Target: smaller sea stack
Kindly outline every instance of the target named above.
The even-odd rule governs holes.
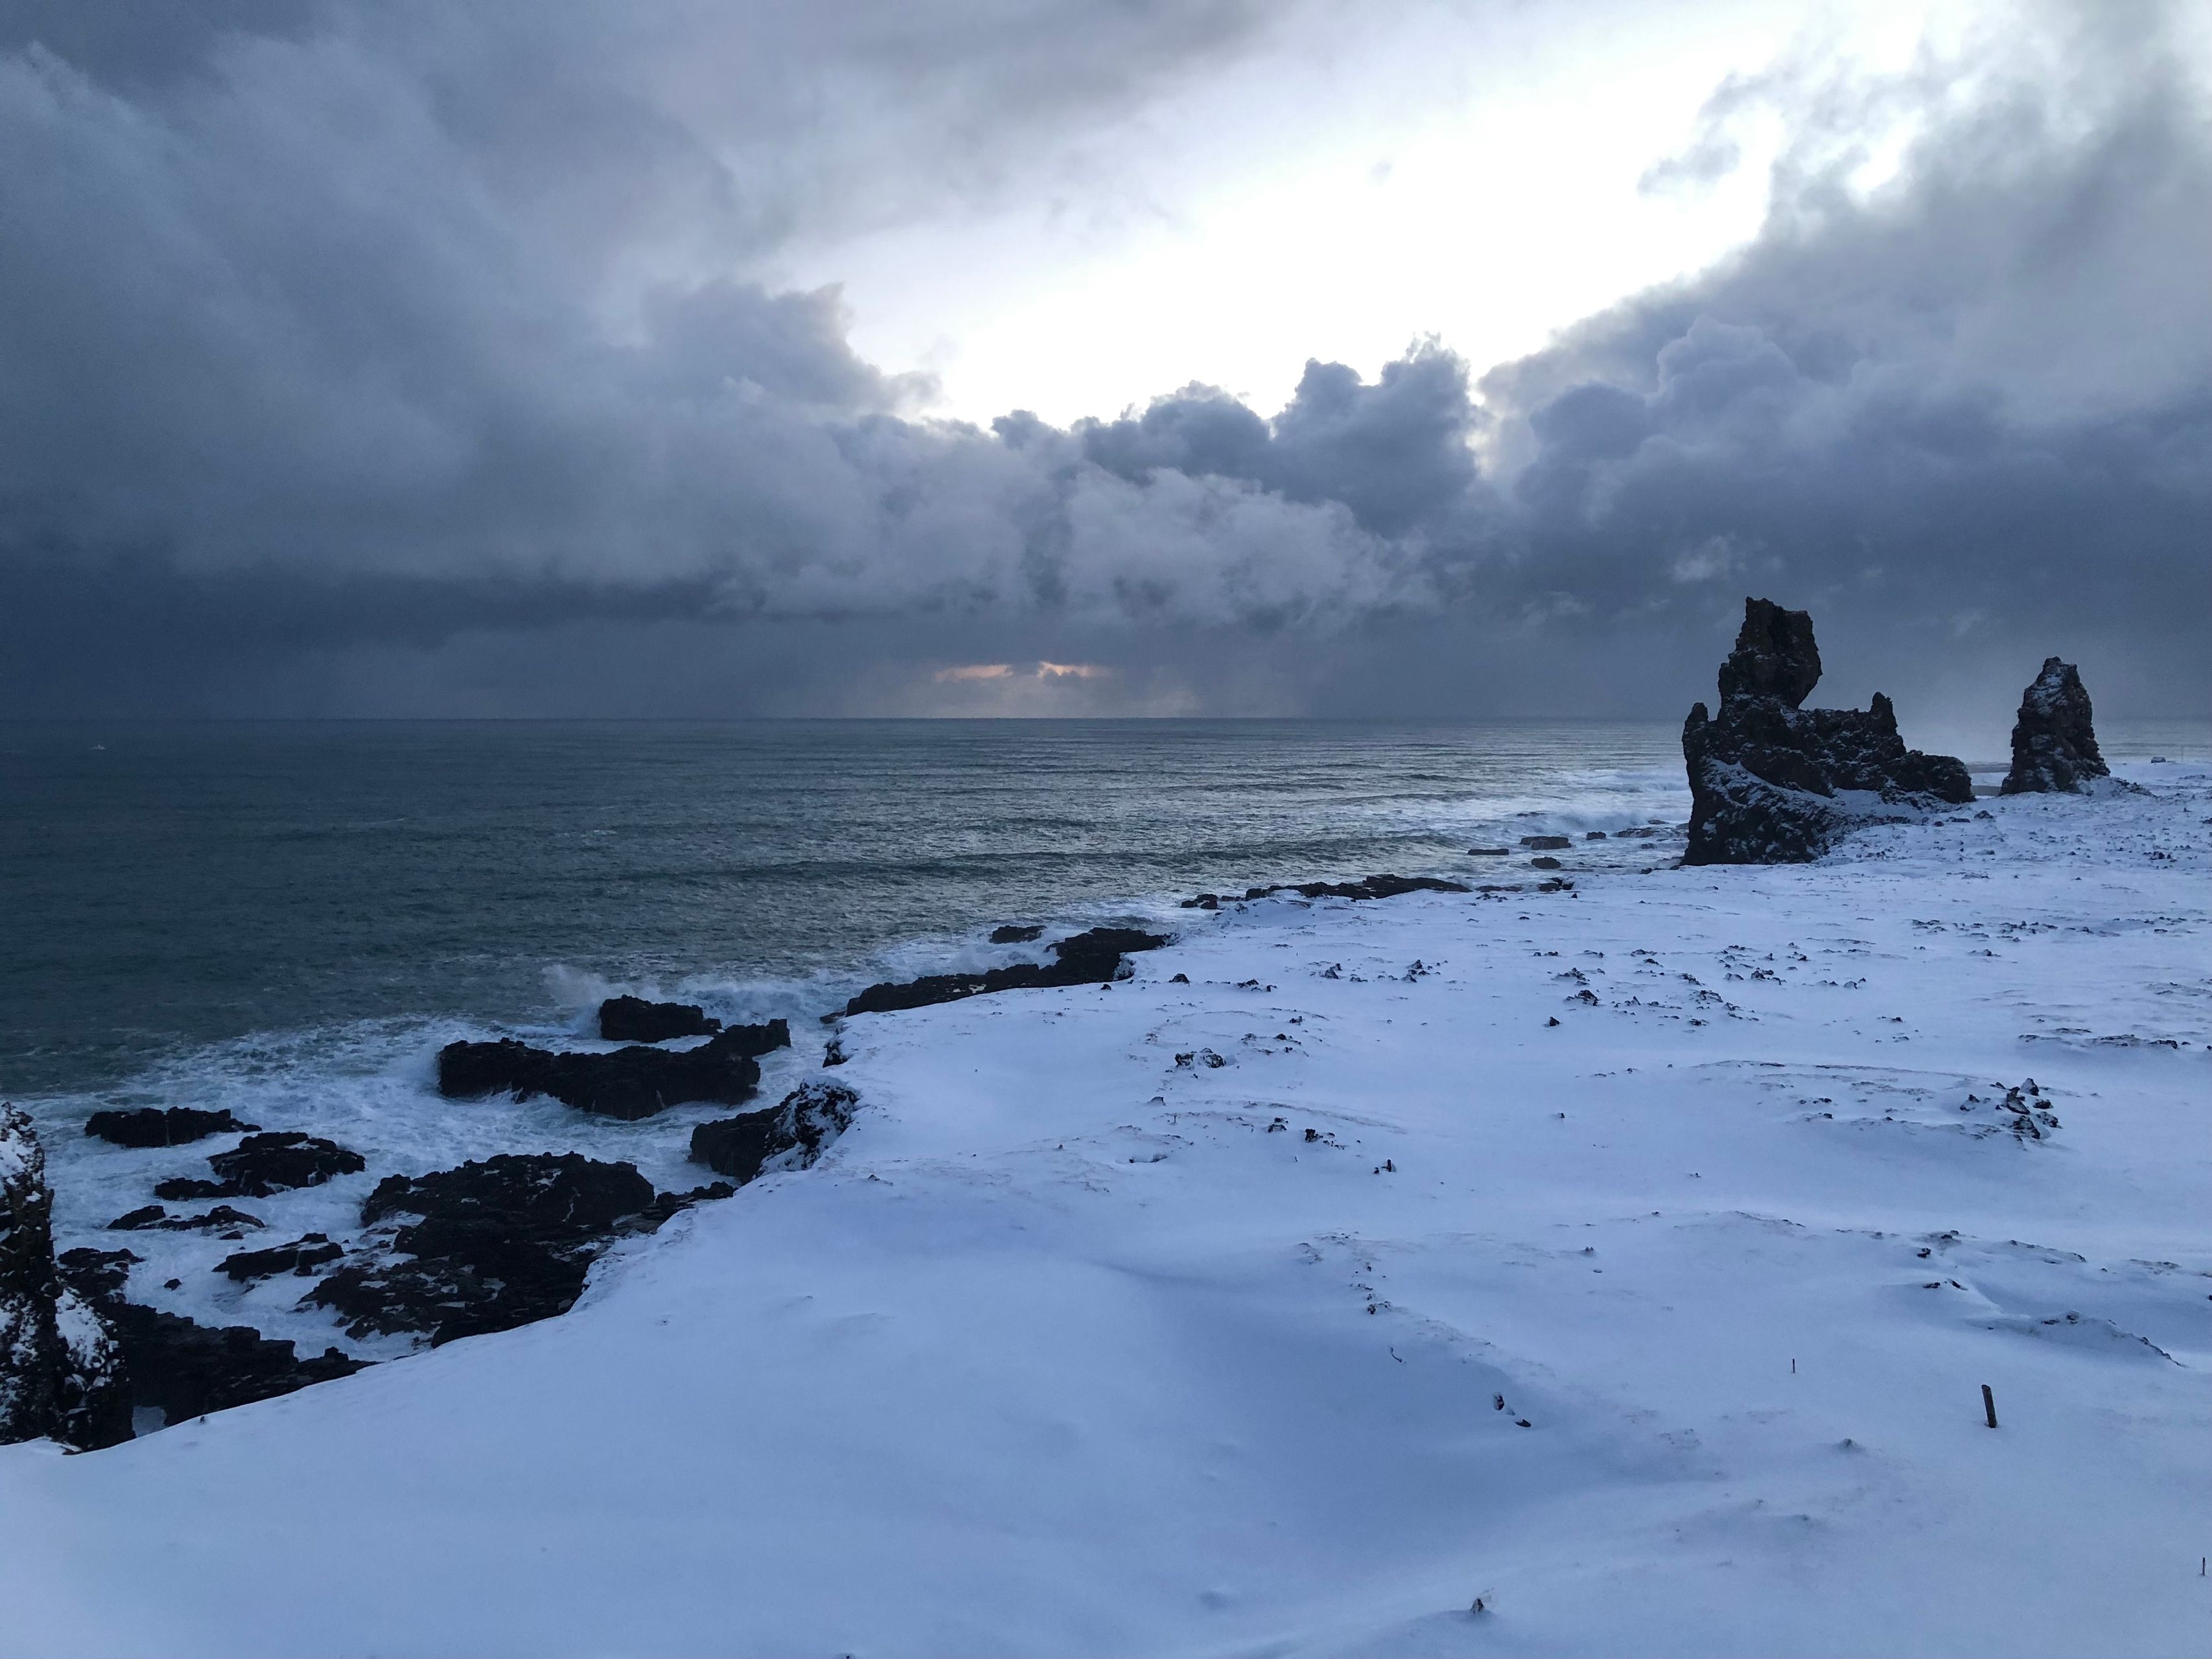
[[[2010,769],[2002,786],[2001,793],[2082,792],[2089,780],[2109,776],[2094,732],[2090,700],[2075,666],[2053,656],[2046,659],[2037,678],[2026,689],[2012,735]]]

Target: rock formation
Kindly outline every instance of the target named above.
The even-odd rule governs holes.
[[[1125,953],[1158,949],[1168,943],[1168,938],[1131,928],[1093,928],[1049,945],[1056,961],[1048,964],[1019,964],[975,973],[927,975],[908,982],[886,982],[872,986],[849,1000],[841,1015],[898,1011],[964,999],[969,996],[1016,989],[1110,982],[1121,974]],[[842,1017],[832,1013],[824,1021]]]
[[[651,1231],[691,1201],[730,1194],[729,1187],[704,1188],[688,1194],[659,1194],[632,1164],[599,1162],[573,1153],[498,1156],[420,1176],[392,1176],[380,1182],[362,1206],[364,1226],[406,1217],[385,1240],[330,1273],[301,1302],[330,1308],[342,1316],[353,1336],[427,1331],[434,1346],[465,1336],[503,1330],[565,1312],[580,1294],[592,1262],[619,1233]]]
[[[650,1116],[672,1105],[693,1102],[738,1104],[750,1097],[760,1080],[757,1056],[789,1045],[788,1023],[780,1019],[759,1025],[731,1027],[696,1048],[674,1051],[634,1045],[607,1054],[545,1051],[512,1039],[489,1042],[458,1042],[441,1049],[438,1057],[439,1092],[450,1098],[471,1098],[506,1092],[523,1100],[542,1093],[582,1110],[630,1121]]]
[[[207,1161],[217,1178],[212,1181],[190,1177],[168,1178],[155,1185],[155,1197],[177,1201],[242,1197],[267,1197],[276,1192],[324,1184],[335,1176],[361,1172],[367,1167],[363,1156],[325,1139],[296,1132],[275,1132],[246,1135],[236,1148],[210,1156]]]
[[[707,1016],[699,1006],[670,1002],[653,1002],[627,994],[604,1000],[599,1012],[599,1024],[602,1040],[628,1042],[656,1043],[682,1037],[712,1035],[722,1030],[720,1020]]]
[[[1245,902],[1289,893],[1310,899],[1335,897],[1358,902],[1392,897],[1419,891],[1462,893],[1470,890],[1464,884],[1437,878],[1411,878],[1381,872],[1357,882],[1284,884],[1251,887],[1241,897]],[[1215,910],[1224,902],[1238,902],[1237,896],[1206,893],[1182,902],[1181,908]]]
[[[1822,669],[1808,612],[1785,611],[1765,599],[1747,599],[1745,618],[1734,651],[1719,670],[1719,711],[1711,716],[1703,702],[1695,705],[1684,727],[1683,744],[1693,805],[1686,864],[1802,862],[1818,857],[1843,833],[1869,823],[1889,821],[1938,805],[1971,803],[1973,791],[1964,765],[1954,758],[1907,750],[1899,733],[1893,706],[1877,692],[1868,712],[1801,708]]]
[[[81,1449],[114,1444],[131,1437],[131,1406],[120,1345],[99,1313],[63,1280],[52,1237],[52,1194],[45,1176],[44,1154],[26,1114],[10,1105],[0,1105],[0,1444],[46,1437]]]
[[[823,1147],[849,1127],[858,1100],[854,1090],[838,1085],[814,1081],[792,1091],[778,1106],[701,1125],[692,1133],[690,1158],[742,1185],[757,1177],[771,1159],[784,1158],[788,1168],[806,1168],[817,1159]]]
[[[2088,780],[2110,775],[2094,735],[2090,700],[2075,667],[2055,657],[2047,658],[2038,678],[2025,690],[2011,738],[2012,763],[2002,787],[2002,793],[2081,792]]]
[[[228,1109],[211,1110],[176,1107],[97,1111],[90,1115],[84,1126],[87,1135],[128,1147],[146,1148],[185,1145],[216,1133],[252,1132],[259,1126],[238,1121]]]

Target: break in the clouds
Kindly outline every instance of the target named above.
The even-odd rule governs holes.
[[[1472,366],[1432,341],[1370,375],[1314,362],[1279,410],[1199,385],[1066,428],[1013,410],[988,426],[933,418],[930,383],[861,360],[837,292],[775,293],[756,276],[777,248],[1036,187],[1066,137],[1204,76],[1282,21],[1273,8],[1060,5],[454,8],[240,1],[194,9],[0,4],[0,696],[18,711],[742,712],[986,706],[1028,687],[1091,708],[1390,712],[1638,710],[1711,652],[1747,589],[1814,606],[1840,653],[1899,688],[2025,672],[2053,649],[2098,664],[2118,700],[2149,710],[2202,703],[2203,596],[2212,521],[2212,172],[2200,62],[2160,8],[2029,9],[1968,49],[1879,76],[1791,58],[1716,88],[1702,127],[1645,175],[1651,191],[1698,191],[1741,161],[1741,126],[1782,123],[1766,226],[1718,268],[1587,320],[1524,362]],[[1360,15],[1322,8],[1300,27],[1357,28]]]

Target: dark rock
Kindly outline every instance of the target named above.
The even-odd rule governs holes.
[[[131,1267],[143,1260],[128,1249],[104,1251],[87,1247],[62,1253],[58,1259],[58,1270],[64,1284],[95,1307],[122,1297]]]
[[[604,1000],[599,1012],[599,1034],[604,1040],[626,1042],[654,1043],[683,1037],[711,1035],[722,1030],[720,1020],[707,1016],[699,1006],[670,1002],[653,1002],[627,994]]]
[[[994,928],[989,935],[989,942],[995,944],[1015,944],[1033,942],[1040,937],[1043,931],[1042,925],[1019,925],[1007,924]]]
[[[129,1438],[129,1414],[133,1408],[159,1409],[169,1424],[285,1394],[365,1369],[368,1364],[330,1346],[318,1358],[301,1358],[291,1341],[263,1338],[255,1327],[205,1327],[183,1316],[122,1300],[118,1290],[98,1297],[98,1307],[119,1341],[128,1386],[120,1438]],[[79,1278],[79,1292],[91,1301],[94,1280]]]
[[[1563,867],[1559,860],[1547,856],[1539,856],[1529,860],[1530,867],[1541,870],[1556,871]]]
[[[1546,851],[1564,849],[1571,846],[1571,838],[1566,836],[1544,835],[1521,837],[1519,845],[1525,849],[1535,851]]]
[[[321,1185],[337,1175],[358,1173],[367,1167],[362,1156],[325,1139],[295,1131],[248,1134],[235,1149],[210,1156],[208,1161],[218,1179],[213,1182],[187,1177],[173,1177],[155,1184],[155,1195],[167,1201],[184,1201],[242,1196],[267,1197],[278,1191]]]
[[[626,1121],[642,1120],[670,1106],[691,1102],[738,1103],[752,1097],[760,1078],[757,1056],[789,1045],[788,1022],[778,1018],[764,1024],[730,1027],[697,1047],[676,1052],[635,1045],[605,1054],[545,1051],[511,1039],[490,1042],[454,1042],[440,1050],[438,1064],[440,1093],[448,1097],[468,1098],[507,1092],[522,1100],[543,1094],[580,1109]]]
[[[253,1131],[259,1126],[238,1121],[228,1109],[213,1110],[179,1107],[167,1109],[149,1108],[130,1110],[104,1110],[93,1113],[86,1121],[85,1133],[125,1147],[148,1148],[185,1145],[216,1133]]]
[[[674,1216],[700,1202],[718,1200],[734,1196],[737,1188],[726,1181],[707,1183],[684,1194],[661,1193],[637,1215],[624,1222],[624,1229],[644,1232],[654,1231]]]
[[[1819,679],[1820,665],[1809,616],[1750,599],[1735,649],[1722,669],[1719,712],[1710,717],[1702,702],[1692,708],[1682,738],[1693,804],[1686,864],[1802,862],[1820,856],[1844,832],[1866,823],[1900,819],[1942,805],[1972,802],[1972,787],[1961,762],[1905,749],[1890,700],[1877,692],[1869,711],[1804,709],[1798,706]],[[1839,792],[1856,793],[1856,803],[1838,799]]]
[[[1057,959],[1049,964],[1019,964],[975,973],[928,975],[909,982],[874,984],[848,1000],[842,1012],[845,1016],[902,1010],[948,1002],[978,994],[1019,989],[1110,982],[1121,973],[1125,954],[1159,948],[1169,942],[1167,937],[1133,929],[1100,927],[1056,942],[1048,947]]]
[[[286,1244],[258,1250],[234,1253],[222,1261],[216,1269],[239,1282],[289,1273],[308,1277],[315,1267],[341,1257],[344,1249],[320,1233],[311,1233]]]
[[[1412,878],[1382,872],[1357,882],[1280,884],[1248,889],[1244,896],[1247,902],[1290,892],[1308,899],[1332,897],[1359,902],[1387,898],[1419,891],[1462,893],[1469,890],[1464,884],[1437,878]],[[1186,900],[1184,908],[1191,908],[1191,902]]]
[[[427,1331],[434,1346],[469,1335],[502,1330],[565,1312],[580,1293],[591,1263],[624,1223],[640,1219],[657,1199],[652,1185],[629,1163],[602,1163],[573,1153],[500,1156],[416,1177],[393,1176],[380,1182],[362,1207],[364,1226],[405,1215],[420,1218],[394,1230],[390,1249],[405,1259],[374,1258],[349,1263],[330,1273],[301,1302],[335,1310],[353,1335]]]
[[[167,1231],[191,1231],[246,1227],[261,1229],[266,1224],[258,1218],[225,1205],[217,1205],[206,1212],[195,1216],[170,1218],[161,1206],[154,1205],[130,1212],[109,1224],[109,1230],[134,1231],[151,1228]]]
[[[1510,856],[1510,848],[1472,848],[1467,850],[1469,856]]]
[[[43,1152],[26,1113],[0,1103],[0,1445],[46,1437],[82,1449],[112,1445],[131,1437],[131,1407],[122,1348],[100,1312],[64,1279],[52,1243],[52,1193],[46,1179]],[[88,1269],[103,1283],[112,1273],[112,1253],[88,1252],[100,1260]]]
[[[1584,841],[1596,841],[1604,840],[1608,838],[1607,832],[1594,830],[1585,832]]]
[[[701,1125],[692,1132],[690,1158],[743,1184],[757,1178],[771,1159],[783,1159],[784,1167],[797,1169],[811,1165],[823,1148],[849,1127],[858,1100],[854,1091],[840,1085],[813,1082],[791,1092],[779,1105]]]
[[[2075,667],[2055,657],[2047,658],[2037,679],[2025,690],[2011,738],[2012,763],[2000,789],[2002,794],[2080,792],[2089,780],[2110,775],[2094,733],[2090,701]]]

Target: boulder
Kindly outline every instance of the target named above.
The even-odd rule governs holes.
[[[723,1029],[720,1020],[707,1016],[699,1006],[670,1002],[653,1002],[627,994],[603,1000],[599,1014],[599,1032],[603,1040],[627,1042],[655,1043],[678,1038],[714,1034]]]
[[[573,1153],[499,1156],[416,1177],[393,1176],[380,1182],[362,1206],[364,1226],[398,1218],[386,1249],[332,1270],[301,1302],[337,1311],[351,1335],[427,1332],[434,1346],[464,1336],[507,1329],[566,1311],[581,1292],[591,1263],[626,1223],[653,1225],[654,1188],[631,1164],[596,1161]]]
[[[817,1160],[823,1148],[849,1127],[858,1098],[853,1090],[838,1085],[813,1081],[788,1094],[777,1106],[700,1125],[692,1132],[690,1158],[742,1185],[757,1177],[772,1160],[789,1169],[806,1168]]]
[[[259,1126],[238,1121],[228,1109],[211,1110],[173,1106],[168,1109],[148,1108],[129,1110],[103,1110],[92,1113],[84,1125],[87,1135],[128,1147],[148,1148],[185,1145],[216,1133],[253,1131]]]
[[[642,1120],[675,1104],[694,1102],[738,1104],[752,1097],[761,1076],[757,1056],[789,1045],[788,1022],[778,1018],[764,1024],[732,1027],[693,1048],[672,1051],[634,1045],[607,1054],[548,1051],[511,1039],[490,1042],[455,1042],[441,1050],[438,1059],[439,1092],[449,1098],[472,1098],[505,1092],[522,1100],[543,1094],[583,1110],[625,1121]]]
[[[897,1011],[947,1002],[978,994],[1028,988],[1110,982],[1121,974],[1125,954],[1159,948],[1169,943],[1168,938],[1133,929],[1099,927],[1055,942],[1048,947],[1056,959],[1052,963],[1014,965],[974,973],[927,975],[912,981],[877,983],[850,999],[841,1013],[824,1017],[828,1019],[862,1013]]]
[[[1522,837],[1520,841],[1521,848],[1533,851],[1551,851],[1565,849],[1571,845],[1571,836],[1559,835],[1539,835]]]
[[[1809,615],[1750,598],[1735,650],[1721,668],[1718,713],[1695,704],[1684,727],[1683,746],[1693,802],[1686,864],[1803,862],[1819,857],[1844,832],[1865,823],[1900,820],[1941,805],[1971,803],[1972,786],[1960,761],[1905,749],[1890,700],[1877,692],[1868,711],[1806,709],[1799,706],[1820,678],[1820,664]]]
[[[52,1192],[46,1181],[44,1154],[27,1114],[10,1105],[0,1105],[0,1444],[46,1437],[83,1450],[114,1444],[131,1437],[131,1403],[122,1347],[101,1312],[64,1280],[52,1243]],[[112,1276],[112,1264],[102,1261],[101,1277]]]
[[[988,937],[992,944],[1015,944],[1033,942],[1042,936],[1043,925],[1024,925],[1007,924],[994,927]]]
[[[2081,792],[2089,780],[2109,776],[2094,732],[2090,700],[2075,666],[2054,657],[2047,658],[2036,680],[2025,690],[2011,739],[2012,764],[2000,788],[2002,794]]]

